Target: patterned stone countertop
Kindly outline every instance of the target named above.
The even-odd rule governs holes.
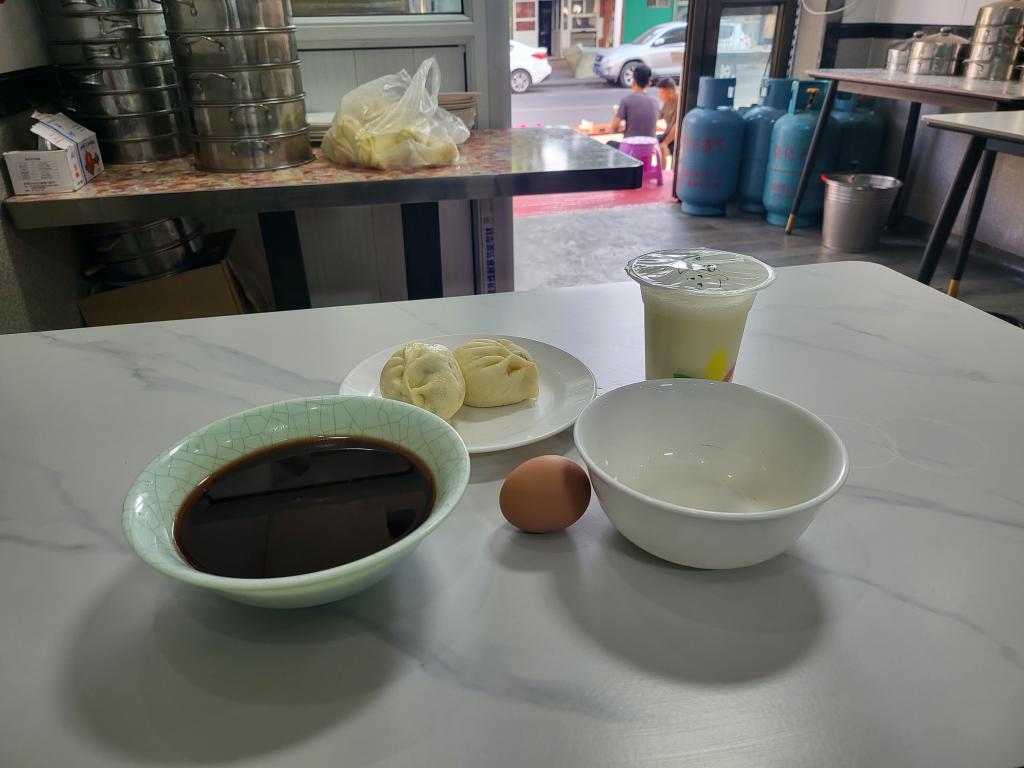
[[[539,453],[576,457],[570,432],[527,448],[473,458],[471,482],[459,507],[389,578],[354,598],[316,609],[277,611],[245,607],[163,576],[142,563],[126,545],[120,523],[123,494],[152,457],[195,428],[251,406],[298,396],[335,393],[348,370],[371,354],[417,337],[480,331],[530,337],[562,347],[591,367],[603,392],[643,376],[643,316],[638,288],[621,284],[0,337],[0,396],[4,409],[0,459],[0,765],[93,768],[230,764],[250,768],[336,765],[381,768],[547,766],[768,766],[1013,766],[1024,762],[1024,489],[1021,440],[1024,429],[1024,332],[875,264],[840,263],[783,269],[752,311],[735,379],[795,401],[824,417],[845,439],[852,465],[849,481],[787,554],[738,571],[702,571],[672,566],[647,556],[616,533],[595,500],[583,518],[563,535],[529,536],[510,529],[496,508],[501,481],[514,466]]]
[[[115,220],[152,217],[152,205],[159,205],[171,215],[209,211],[211,205],[222,211],[243,212],[338,205],[415,202],[446,199],[463,199],[639,187],[642,172],[639,162],[572,129],[524,129],[476,130],[460,149],[461,156],[456,165],[405,171],[383,171],[343,168],[324,160],[317,149],[315,161],[289,169],[252,173],[214,173],[195,170],[191,157],[139,165],[109,166],[103,174],[75,193],[13,196],[4,203],[18,227],[28,228]]]

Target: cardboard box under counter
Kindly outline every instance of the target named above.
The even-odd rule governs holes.
[[[86,326],[96,326],[245,314],[249,310],[249,305],[227,262],[223,261],[216,264],[92,295],[78,301]]]

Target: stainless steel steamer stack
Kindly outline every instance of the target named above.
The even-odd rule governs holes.
[[[175,158],[189,153],[186,122],[161,5],[153,0],[41,0],[53,59],[56,64],[61,88],[62,109],[71,117],[96,133],[106,164],[136,163]]]
[[[974,79],[999,80],[1012,80],[1023,67],[1017,64],[1024,41],[1024,2],[1020,0],[1002,0],[979,9],[965,65],[965,76]]]
[[[289,0],[163,0],[172,50],[194,125],[197,168],[212,171],[259,171],[297,166],[312,159],[296,40]]]

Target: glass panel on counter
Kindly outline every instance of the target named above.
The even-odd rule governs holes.
[[[464,12],[463,0],[292,0],[294,16],[401,15],[448,14],[460,14]]]
[[[728,7],[723,9],[720,22],[715,77],[735,77],[737,81],[734,102],[737,107],[758,103],[761,80],[768,75],[779,7],[770,5],[752,5]]]

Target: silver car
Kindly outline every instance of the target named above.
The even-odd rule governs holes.
[[[651,28],[631,43],[604,50],[596,56],[593,68],[594,73],[611,83],[616,83],[622,87],[631,87],[633,83],[633,73],[638,65],[645,64],[650,68],[655,79],[663,76],[679,77],[681,68],[679,56],[685,48],[687,26],[686,22],[667,22]],[[676,54],[674,62],[672,54]]]

